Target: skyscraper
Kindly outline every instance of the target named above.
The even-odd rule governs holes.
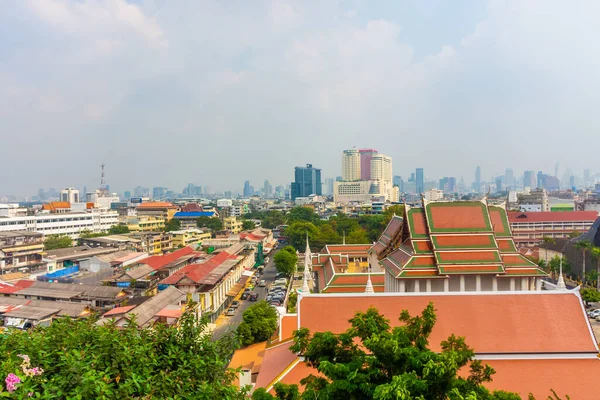
[[[252,196],[253,192],[252,187],[251,189],[250,183],[249,181],[245,181],[244,184],[243,193],[243,197],[248,197]]]
[[[515,182],[514,173],[512,169],[513,168],[506,168],[505,173],[504,179],[504,183],[507,189],[509,189],[515,186]]]
[[[324,187],[323,194],[328,195],[328,196],[333,195],[334,185],[334,179],[332,178],[326,178],[324,181]]]
[[[263,190],[264,192],[264,197],[267,198],[271,198],[273,194],[272,191],[272,187],[269,181],[265,179],[264,184]]]
[[[344,150],[342,158],[342,181],[357,181],[361,179],[361,160],[360,156],[359,151],[355,149],[349,150]]]
[[[591,176],[590,169],[584,169],[584,186],[589,186],[591,182]]]
[[[416,171],[415,175],[416,189],[417,194],[424,193],[424,172],[423,168],[417,168]]]
[[[528,171],[524,171],[523,186],[524,187],[528,187],[532,189],[534,189],[538,186],[536,186],[536,181],[535,172],[530,170]]]
[[[476,193],[481,193],[481,170],[480,166],[477,166],[475,172],[475,176],[474,189]]]
[[[162,187],[154,187],[152,191],[152,196],[153,200],[160,200],[164,199],[167,189],[168,188]]]
[[[292,182],[291,187],[291,197],[293,201],[298,197],[307,197],[313,194],[322,195],[321,169],[313,168],[312,164],[306,164],[306,167],[295,167],[295,182]]]
[[[360,161],[360,180],[367,180],[371,179],[371,163],[372,157],[378,154],[377,150],[373,149],[359,149]]]

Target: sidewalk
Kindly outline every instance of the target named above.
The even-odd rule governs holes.
[[[225,316],[225,312],[228,310],[226,308],[219,316],[215,322],[216,328],[220,327],[225,321],[228,321],[228,317]],[[251,279],[248,279],[245,285],[233,299],[232,301],[239,301],[241,297],[241,296],[246,288],[251,285]]]

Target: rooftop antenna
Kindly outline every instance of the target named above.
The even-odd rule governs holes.
[[[105,178],[105,165],[103,162],[101,165],[101,181],[100,190],[104,196],[108,194],[108,191],[106,187]]]

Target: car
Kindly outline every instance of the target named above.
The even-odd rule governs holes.
[[[261,279],[258,286],[261,287],[265,287],[266,285],[266,281],[263,279],[262,281]]]
[[[241,300],[246,300],[248,297],[250,292],[244,292],[241,296]]]
[[[272,301],[269,303],[270,305],[275,307],[279,307],[281,306],[281,302],[273,300],[274,301]]]
[[[258,294],[256,293],[251,293],[249,297],[249,301],[257,301],[258,299]]]
[[[590,316],[592,313],[600,311],[600,309],[596,308],[593,308],[587,311],[587,315]]]
[[[278,273],[277,275],[276,273],[275,280],[282,278],[285,278],[286,276],[286,274],[282,273]]]
[[[233,301],[230,306],[230,308],[238,308],[240,306],[240,302],[236,300],[237,301]]]
[[[257,282],[258,278],[255,276],[254,275],[251,279],[251,283],[254,284]]]
[[[274,283],[277,284],[282,284],[287,285],[288,281],[286,278],[280,278],[276,279]]]
[[[588,312],[588,316],[591,318],[595,318],[600,315],[600,309],[598,309]]]
[[[225,315],[228,316],[234,316],[235,314],[235,308],[230,308],[226,311]]]

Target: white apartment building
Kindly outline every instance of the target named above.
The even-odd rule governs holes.
[[[359,181],[361,178],[361,172],[360,155],[359,151],[355,149],[349,150],[344,150],[342,158],[342,181]]]
[[[66,188],[60,191],[60,201],[64,202],[68,202],[72,204],[81,202],[80,201],[80,199],[79,190],[78,190],[74,188]]]
[[[76,240],[82,231],[87,230],[96,233],[108,230],[111,227],[118,224],[118,213],[114,211],[93,210],[90,212],[51,214],[53,213],[43,213],[32,216],[23,216],[0,218],[0,231],[5,231],[24,230],[34,232],[39,232],[45,235],[67,235]]]

